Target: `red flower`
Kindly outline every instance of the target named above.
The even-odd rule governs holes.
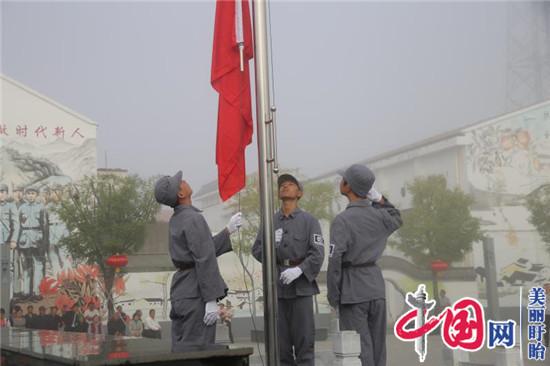
[[[43,296],[48,295],[56,294],[58,292],[59,286],[58,280],[54,278],[48,276],[43,278],[39,286],[39,290],[40,292]]]
[[[85,282],[89,279],[97,279],[99,275],[99,267],[96,265],[91,265],[81,264],[74,270],[76,279],[80,282]]]
[[[65,305],[69,307],[67,308],[71,308],[76,302],[77,301],[68,296],[64,294],[60,294],[56,299],[55,304],[59,309],[63,309],[63,308]]]

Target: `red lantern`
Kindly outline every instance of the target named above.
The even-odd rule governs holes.
[[[115,272],[119,272],[121,267],[125,267],[128,263],[128,257],[125,255],[116,254],[111,256],[106,260],[106,264],[111,267],[115,267]]]
[[[440,260],[435,260],[431,262],[431,267],[432,271],[436,272],[440,272],[448,269],[449,265],[447,262]]]

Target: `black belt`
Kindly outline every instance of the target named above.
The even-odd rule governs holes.
[[[195,267],[195,263],[193,262],[182,262],[173,260],[173,263],[178,270],[183,271],[194,268]]]
[[[43,228],[39,226],[37,227],[23,227],[20,229],[24,231],[27,230],[38,230]]]
[[[351,267],[355,268],[360,267],[371,267],[376,265],[376,262],[369,262],[358,264],[353,264],[350,262],[343,262],[342,264],[342,268],[347,268]]]
[[[291,259],[278,260],[277,263],[279,265],[289,267],[297,266],[301,264],[304,260],[304,258],[300,259],[293,260]]]

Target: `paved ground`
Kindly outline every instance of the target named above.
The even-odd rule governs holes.
[[[428,354],[424,363],[420,363],[416,354],[413,349],[413,343],[407,343],[399,341],[393,336],[389,335],[387,338],[387,366],[441,366],[452,365],[448,360],[444,360],[443,347],[440,335],[432,335],[428,337]],[[464,366],[493,366],[497,365],[497,359],[501,356],[494,350],[483,349],[478,352],[468,354],[469,358],[469,363],[465,363]],[[332,349],[332,343],[329,341],[316,342],[316,366],[330,366],[334,364],[334,359]],[[262,362],[259,356],[256,343],[236,343],[235,345],[241,346],[254,347],[255,353],[251,358],[250,366],[261,366]],[[523,363],[509,361],[508,366],[535,366],[550,365],[550,361],[549,357],[545,362],[539,362],[527,361],[525,356]],[[260,342],[260,349],[263,355],[264,349],[264,345]]]

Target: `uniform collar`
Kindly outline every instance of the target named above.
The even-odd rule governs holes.
[[[278,211],[279,219],[283,220],[288,218],[292,218],[292,219],[296,217],[296,216],[302,212],[302,211],[298,206],[294,211],[290,213],[288,217],[285,217],[284,213],[283,213],[282,209]]]
[[[202,212],[201,210],[192,205],[179,205],[174,208],[174,214],[176,214],[185,210],[189,209],[196,212]]]
[[[362,199],[362,200],[351,202],[347,205],[346,209],[354,207],[368,207],[372,206],[372,204],[370,200],[366,199]]]

